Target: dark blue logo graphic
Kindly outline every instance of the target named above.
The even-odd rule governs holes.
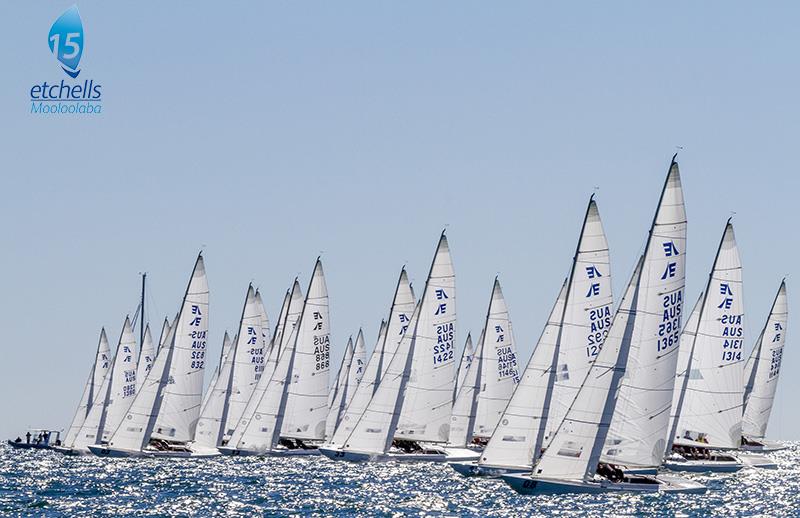
[[[53,24],[50,30],[48,40],[50,49],[61,64],[64,71],[72,78],[76,78],[80,72],[78,68],[83,51],[84,37],[83,25],[76,5],[73,5],[62,14]]]

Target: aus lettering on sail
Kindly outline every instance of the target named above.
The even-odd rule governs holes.
[[[587,356],[591,361],[597,356],[608,333],[608,328],[610,327],[612,315],[611,310],[611,303],[589,309],[589,315],[590,323],[589,332],[586,338],[586,348]],[[602,292],[602,283],[598,280],[604,276],[595,264],[586,267],[585,271],[588,279],[593,281],[590,285],[585,297],[591,299],[605,296]]]
[[[725,338],[723,343],[722,362],[732,362],[741,361],[742,357],[743,341],[743,320],[741,314],[730,314],[724,313],[720,321],[721,325],[723,326],[721,336]],[[720,294],[721,300],[717,308],[723,310],[730,310],[733,306],[735,299],[735,295],[729,283],[720,283]]]
[[[263,343],[258,335],[259,334],[254,326],[247,326],[246,332],[248,339],[246,345],[250,347],[248,351],[251,357],[251,364],[254,366],[255,374],[254,378],[256,381],[260,379],[265,367],[264,349],[263,345],[259,347],[258,345]]]
[[[207,330],[201,330],[193,329],[190,334],[192,341],[192,351],[190,359],[190,369],[200,369],[204,368],[204,363],[206,351],[206,342]],[[204,317],[199,306],[192,304],[191,310],[189,326],[196,327],[200,327]]]
[[[436,325],[436,330],[437,342],[434,346],[433,351],[433,363],[434,367],[450,363],[454,361],[454,332],[455,330],[453,322],[447,322]],[[448,296],[445,289],[439,288],[435,290],[436,299],[439,301],[434,314],[437,316],[443,316],[447,315],[448,305]]]
[[[330,361],[330,337],[328,332],[327,334],[319,335],[315,334],[313,338],[315,361],[315,372],[328,369]],[[324,320],[321,312],[315,311],[312,316],[315,322],[313,329],[316,332],[324,329],[323,323]]]
[[[519,374],[516,354],[513,347],[506,344],[506,330],[500,325],[494,326],[495,340],[495,347],[498,360],[497,368],[498,372],[498,379],[503,380],[509,378],[513,378],[515,384],[519,382]]]
[[[683,287],[675,292],[669,293],[663,295],[663,318],[658,330],[657,351],[660,352],[665,351],[678,345],[681,326],[681,318],[683,298]],[[666,258],[668,258],[680,256],[680,252],[673,241],[666,241],[661,244]],[[661,280],[665,280],[675,277],[677,273],[677,261],[668,261],[664,271],[661,276]]]

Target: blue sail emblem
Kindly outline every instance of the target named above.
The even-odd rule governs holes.
[[[50,30],[48,40],[50,49],[61,64],[64,71],[72,78],[76,78],[80,71],[78,67],[83,52],[84,34],[82,23],[77,6],[73,5],[62,14],[53,24]]]

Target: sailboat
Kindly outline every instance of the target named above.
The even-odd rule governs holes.
[[[169,319],[165,317],[162,327],[157,348],[155,352],[156,356],[161,349],[163,347],[170,330],[171,325]]]
[[[93,405],[102,403],[104,398],[100,396],[100,388],[109,369],[111,356],[109,343],[104,329],[102,327],[94,359],[78,407],[61,445],[53,448],[59,452],[67,454],[80,454],[81,450],[73,449],[75,441]],[[82,451],[88,454],[88,449]]]
[[[471,336],[468,332],[457,370],[457,376],[454,388],[453,397],[454,405],[460,391],[472,362],[474,354],[474,349]]]
[[[237,338],[231,347],[221,373],[217,378],[208,401],[201,411],[197,426],[193,449],[203,448],[213,450],[224,444],[233,432],[233,428],[239,420],[264,368],[264,339],[261,328],[262,316],[253,287],[249,284],[242,310]]]
[[[306,455],[318,453],[317,446],[324,438],[327,413],[328,383],[330,364],[330,338],[328,293],[321,261],[318,257],[313,271],[305,300],[296,325],[292,327],[285,347],[281,350],[271,377],[257,401],[253,403],[254,411],[251,417],[237,426],[227,446],[218,448],[222,453],[233,455]],[[289,326],[284,327],[284,336]]]
[[[367,364],[361,381],[358,385],[333,435],[328,438],[327,444],[322,448],[328,448],[332,445],[341,445],[347,439],[366,410],[397,350],[398,345],[406,334],[410,320],[416,304],[414,293],[404,266],[397,280],[388,320],[381,323],[379,338]]]
[[[612,293],[612,280],[608,245],[597,205],[592,196],[588,202],[575,251],[567,276],[562,285],[538,342],[496,429],[478,461],[469,463],[451,463],[451,467],[465,476],[498,476],[505,473],[519,473],[530,472],[544,445],[557,430],[602,346],[611,323]]]
[[[197,440],[197,436],[200,435],[200,423],[203,419],[210,411],[207,407],[216,387],[219,377],[223,370],[228,352],[229,352],[232,343],[228,331],[226,330],[223,336],[223,341],[220,353],[220,358],[216,368],[212,372],[212,376],[207,389],[204,393],[201,406],[200,419],[198,422],[198,430],[196,434],[195,440]],[[212,414],[217,416],[216,419],[221,419],[221,412]]]
[[[459,448],[467,448],[482,450],[495,430],[519,380],[519,374],[516,349],[511,328],[508,310],[499,281],[495,277],[483,331],[474,355],[473,361],[454,405],[451,420],[449,445]]]
[[[206,345],[208,325],[208,286],[203,257],[199,253],[178,314],[166,338],[140,391],[135,397],[123,419],[113,432],[106,444],[89,446],[90,450],[97,455],[115,457],[145,456],[164,457],[206,456],[192,451],[189,444],[194,435],[202,400],[202,387],[206,356]]]
[[[729,472],[741,469],[745,465],[735,456],[720,450],[737,448],[741,437],[743,389],[742,373],[744,341],[744,307],[742,299],[742,267],[732,224],[728,220],[703,294],[696,305],[680,338],[681,358],[677,372],[670,432],[671,448],[664,462],[666,468],[678,471],[706,471]]]
[[[90,451],[89,446],[102,443],[106,441],[115,427],[119,425],[129,405],[136,393],[137,347],[129,317],[126,317],[120,336],[114,357],[99,389],[98,398],[88,413],[72,444],[64,444],[81,455]]]
[[[686,219],[678,166],[673,157],[643,254],[637,264],[601,349],[556,431],[535,463],[530,473],[502,475],[503,480],[521,494],[556,493],[596,493],[620,491],[643,492],[704,492],[705,486],[678,477],[626,474],[618,465],[634,467],[660,465],[668,435],[668,423],[676,370],[678,333],[684,296],[685,270]]]
[[[333,441],[319,449],[324,455],[337,460],[360,461],[415,460],[443,461],[448,457],[443,447],[448,439],[455,368],[456,297],[454,272],[447,239],[443,231],[438,243],[423,295],[412,316],[409,325],[372,398],[350,433],[334,434]]]
[[[768,422],[771,413],[780,372],[788,318],[788,309],[785,279],[783,279],[774,300],[768,318],[745,367],[744,411],[743,415],[741,449],[747,451],[769,452],[785,449],[785,445],[765,439]]]

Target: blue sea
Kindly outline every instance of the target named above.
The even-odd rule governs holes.
[[[51,451],[15,451],[4,445],[0,451],[0,513],[4,516],[432,516],[615,516],[624,515],[657,516],[800,516],[800,445],[794,443],[791,449],[769,454],[780,465],[777,470],[746,469],[731,475],[693,476],[710,488],[706,495],[581,495],[525,497],[517,494],[499,480],[462,478],[445,465],[426,463],[404,464],[355,464],[335,462],[322,457],[290,458],[132,459],[103,459],[91,457],[67,457]]]

